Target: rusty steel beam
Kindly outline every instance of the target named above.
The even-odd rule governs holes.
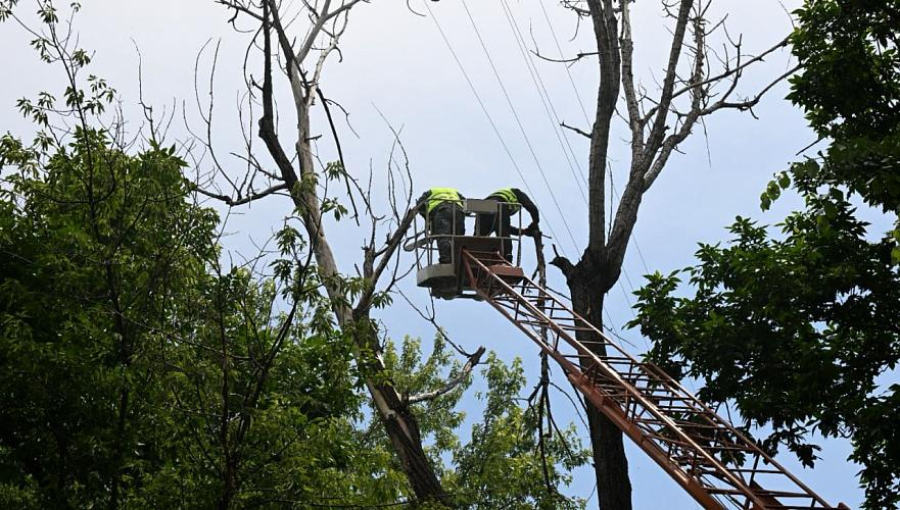
[[[570,381],[592,405],[605,415],[706,509],[735,508],[774,509],[797,508],[810,509],[833,508],[728,422],[699,400],[656,365],[639,361],[556,298],[503,259],[499,253],[474,253],[462,250],[461,265],[465,273],[460,275],[477,296],[489,303],[559,364]],[[730,467],[725,459],[737,460],[737,455],[753,462],[752,467]],[[777,489],[767,490],[760,485],[759,478],[764,476],[777,479]],[[591,332],[598,340],[580,342],[571,334],[578,331]],[[604,344],[610,356],[599,356],[587,348],[588,344]],[[808,506],[781,503],[778,498],[811,500]]]

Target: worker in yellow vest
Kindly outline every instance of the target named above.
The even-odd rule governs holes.
[[[439,258],[439,263],[444,264],[452,262],[451,251],[452,244],[450,235],[464,235],[465,229],[465,215],[462,207],[465,197],[453,188],[430,188],[418,199],[418,211],[426,220],[426,229],[429,236],[437,238]]]
[[[499,202],[497,213],[483,213],[478,215],[476,236],[488,236],[495,232],[498,237],[505,238],[503,242],[504,254],[508,261],[512,261],[512,240],[509,235],[522,235],[531,236],[539,234],[539,211],[528,195],[516,188],[506,188],[495,191],[485,199]],[[530,214],[531,222],[527,228],[521,229],[511,226],[511,216],[518,214],[523,207]]]

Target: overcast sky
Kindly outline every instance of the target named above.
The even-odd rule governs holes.
[[[430,186],[454,186],[470,197],[484,196],[499,187],[529,187],[560,249],[574,258],[585,247],[587,210],[575,173],[586,171],[587,142],[576,134],[555,132],[553,117],[547,115],[499,0],[443,0],[425,5],[422,0],[410,0],[416,11],[435,16],[416,16],[399,0],[376,0],[355,10],[341,47],[343,60],[329,60],[323,83],[325,93],[349,111],[356,138],[342,120],[343,143],[349,171],[363,177],[371,164],[381,187],[393,136],[382,115],[402,132],[418,193]],[[617,328],[632,318],[630,293],[648,270],[667,272],[690,265],[698,243],[727,239],[724,228],[739,214],[775,223],[797,200],[784,198],[765,216],[758,211],[758,198],[769,179],[814,139],[799,112],[783,99],[787,89],[780,85],[755,110],[758,120],[745,113],[724,111],[711,118],[681,147],[644,201],[635,234],[642,257],[631,246],[620,288],[614,288],[607,303],[612,325]],[[249,35],[236,33],[227,23],[232,14],[210,0],[87,0],[75,23],[85,49],[97,51],[90,72],[106,78],[120,93],[123,108],[133,130],[139,129],[137,44],[142,54],[144,99],[160,112],[165,108],[178,110],[168,138],[173,143],[188,138],[181,111],[183,104],[193,129],[200,128],[194,104],[194,66],[199,50],[208,41],[221,45],[214,86],[216,105],[214,140],[223,155],[242,146],[235,106],[243,90],[241,64]],[[15,110],[15,99],[48,89],[60,96],[61,70],[43,65],[28,45],[29,35],[13,23],[0,24],[0,46],[6,75],[0,82],[0,130],[26,135],[32,129]],[[536,377],[538,351],[484,303],[440,302],[437,311],[450,336],[471,351],[483,344],[507,362],[522,356],[531,381]],[[551,26],[566,56],[595,50],[587,25],[576,34],[575,17],[552,1],[508,0],[529,49],[559,57]],[[716,19],[728,14],[728,30],[734,39],[742,34],[746,53],[756,53],[782,40],[792,28],[787,11],[798,7],[800,0],[721,0],[710,13]],[[577,95],[564,65],[534,60],[560,121],[588,130],[581,104],[592,118],[597,81],[596,61],[587,57],[569,68]],[[635,74],[645,87],[653,91],[671,40],[658,1],[634,3]],[[848,444],[828,440],[820,466],[814,471],[803,470],[785,456],[783,460],[830,502],[858,506],[863,497],[854,477],[858,467],[847,464]],[[698,507],[657,466],[629,444],[635,507],[685,509]],[[249,253],[253,242],[264,242],[291,209],[287,200],[274,197],[232,216],[226,243],[234,252]],[[399,298],[393,307],[379,315],[394,338],[408,334],[430,339],[434,331]],[[345,272],[360,260],[361,232],[345,224],[328,226]],[[749,95],[788,68],[790,55],[783,51],[748,73],[742,91]],[[621,123],[612,144],[612,169],[616,183],[625,182],[628,148]],[[512,155],[507,154],[439,33],[435,19],[445,33]],[[535,153],[530,151],[473,29],[468,7]],[[588,469],[580,471],[568,492],[586,498],[594,492],[593,476]],[[210,49],[200,59],[200,99],[206,101],[211,60]],[[324,124],[313,127],[325,160],[335,156]],[[564,398],[556,398],[557,417],[576,421]],[[420,304],[427,304],[427,295],[409,282],[403,289]],[[622,331],[640,353],[648,344],[634,331]],[[464,403],[470,415],[481,412],[471,391]],[[551,270],[551,286],[565,288],[560,276]],[[33,10],[33,2],[21,0],[21,13]],[[539,165],[553,189],[555,202],[541,176]],[[227,167],[240,172],[239,160],[228,160]],[[577,159],[567,163],[568,145]]]

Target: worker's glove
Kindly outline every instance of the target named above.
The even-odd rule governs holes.
[[[540,236],[540,231],[537,224],[533,223],[532,223],[523,232],[525,236],[536,237]]]

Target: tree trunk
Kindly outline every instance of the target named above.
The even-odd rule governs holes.
[[[386,369],[382,360],[376,332],[367,311],[357,316],[345,302],[345,298],[338,281],[341,276],[332,250],[325,234],[320,202],[314,185],[307,188],[296,182],[290,184],[294,202],[303,219],[325,289],[332,302],[332,307],[339,326],[346,331],[352,331],[357,349],[357,360],[373,373],[377,374],[375,379],[382,380]],[[446,502],[446,495],[424,450],[417,421],[392,385],[375,382],[372,377],[366,376],[366,385],[393,447],[401,462],[402,467],[418,500]],[[311,177],[314,164],[309,134],[310,130],[309,110],[298,102],[298,136],[297,149],[302,169],[309,169]]]
[[[380,349],[368,314],[356,317],[351,309],[344,304],[343,295],[338,284],[340,276],[333,253],[324,233],[319,200],[315,193],[295,191],[292,195],[311,239],[311,244],[326,291],[332,301],[332,307],[339,326],[346,331],[352,331],[357,350],[357,360],[373,373],[378,374],[376,378],[380,380],[386,369],[380,357]],[[431,500],[445,502],[446,496],[424,450],[417,422],[393,386],[374,382],[373,378],[366,376],[365,382],[388,436],[417,499],[425,501]],[[312,162],[309,150],[301,152],[301,160],[311,168]],[[372,352],[374,356],[362,354]]]
[[[350,306],[340,281],[342,277],[324,229],[321,204],[316,183],[317,175],[313,153],[309,112],[318,82],[309,83],[301,73],[300,66],[309,47],[296,54],[281,25],[273,1],[263,1],[264,31],[264,83],[262,88],[263,116],[259,121],[259,135],[278,166],[284,183],[288,188],[297,211],[302,219],[323,285],[330,300],[339,327],[354,336],[356,361],[364,370],[365,382],[373,403],[417,500],[445,503],[447,499],[439,480],[424,450],[417,421],[394,387],[385,380],[385,365],[380,356],[377,334],[366,309],[355,312]],[[273,21],[284,55],[289,55],[287,69],[296,115],[297,137],[294,145],[299,165],[299,173],[282,147],[275,128],[275,113],[272,82],[272,48],[269,29],[269,19]],[[327,19],[323,13],[311,34],[320,30]],[[311,46],[315,38],[310,36],[307,40]],[[330,1],[326,2],[323,12],[327,12]]]
[[[374,382],[372,378],[365,374],[367,387],[395,452],[400,460],[402,468],[418,500],[447,503],[447,497],[424,450],[418,424],[407,403],[402,400],[393,385]],[[356,358],[366,365],[366,371],[376,372],[378,380],[383,380],[386,369],[380,356],[380,349],[377,343],[377,335],[372,322],[367,313],[363,316],[352,317],[355,341],[361,352],[372,352],[375,356],[368,356],[364,361],[359,354]]]
[[[622,432],[604,415],[589,404],[587,411],[591,440],[599,507],[605,510],[631,510],[632,506],[630,481],[628,473],[628,463],[625,453]],[[590,264],[586,256],[572,271],[568,280],[574,311],[602,331],[604,297],[610,286],[603,278],[607,269],[599,264]],[[577,338],[582,341],[597,341],[593,333],[578,331]],[[602,356],[607,354],[603,344],[587,344],[595,353]]]
[[[583,2],[563,2],[581,17],[590,17],[596,42],[600,79],[598,90],[596,114],[590,134],[589,175],[588,244],[581,259],[575,264],[563,257],[557,257],[552,264],[560,268],[567,278],[575,311],[601,329],[604,297],[619,279],[629,240],[632,236],[643,196],[659,175],[672,153],[689,135],[700,118],[722,108],[748,109],[757,103],[761,95],[746,101],[728,102],[727,98],[734,92],[742,68],[754,60],[741,63],[740,57],[726,61],[723,74],[712,77],[708,71],[707,58],[711,51],[706,41],[707,32],[706,4],[690,0],[664,2],[665,16],[674,21],[666,71],[657,100],[649,97],[634,83],[633,44],[628,0],[587,0]],[[621,431],[591,407],[588,411],[600,506],[605,510],[630,510],[631,491]],[[608,153],[613,120],[623,91],[628,114],[627,122],[631,135],[631,159],[628,179],[610,225],[606,221],[607,208],[605,178],[609,164]],[[679,63],[684,52],[692,55],[690,76],[679,76]],[[720,82],[730,82],[728,90],[714,94],[711,88]],[[676,108],[673,101],[683,93],[688,103]],[[606,355],[603,345],[588,344],[600,356]],[[684,42],[689,31],[693,34],[692,47]],[[578,339],[595,341],[579,331]],[[741,56],[740,44],[732,44]]]
[[[621,88],[621,62],[618,19],[612,0],[587,0],[598,48],[600,79],[598,90],[596,114],[592,128],[589,158],[589,239],[588,246],[581,259],[567,276],[574,310],[602,331],[604,296],[615,282],[616,277],[610,274],[610,250],[606,237],[606,174],[612,123]],[[591,439],[599,507],[605,510],[631,510],[631,487],[621,431],[601,413],[592,406],[588,406],[587,413]],[[588,344],[597,355],[606,355],[603,344]],[[596,341],[589,332],[577,332],[578,340]]]
[[[396,391],[383,385],[379,385],[372,392],[373,396],[377,393],[384,399],[390,412],[385,414],[379,407],[379,413],[395,451],[400,459],[405,473],[418,499],[425,501],[438,501],[442,503],[447,503],[446,495],[422,446],[422,441],[416,419],[410,412],[408,406],[399,399]]]

